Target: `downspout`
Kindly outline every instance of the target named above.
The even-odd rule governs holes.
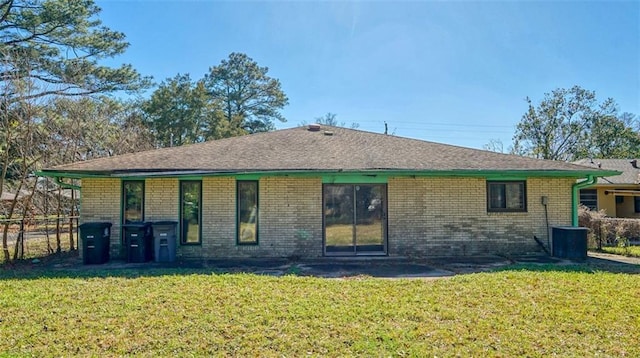
[[[590,186],[596,183],[597,179],[594,175],[588,175],[587,180],[573,184],[572,187],[572,226],[577,227],[578,225],[578,216],[579,194],[579,190]]]

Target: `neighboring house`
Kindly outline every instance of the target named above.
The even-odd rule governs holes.
[[[594,168],[623,172],[621,175],[608,177],[600,177],[595,185],[580,190],[580,202],[593,210],[604,210],[607,216],[623,218],[640,218],[640,160],[636,159],[584,159],[573,163]]]
[[[546,240],[549,225],[576,225],[579,179],[591,180],[618,173],[563,162],[540,160],[337,127],[312,125],[295,128],[123,155],[48,168],[38,174],[60,178],[82,178],[81,222],[106,221],[112,222],[111,254],[122,253],[122,224],[126,222],[172,220],[179,222],[177,256],[185,258],[260,257],[311,257],[357,255],[382,255],[409,257],[534,253],[542,251],[533,236]]]
[[[16,212],[21,212],[21,208],[22,204],[29,198],[31,194],[29,191],[22,189],[17,193],[10,191],[5,187],[0,196],[0,219],[1,219],[7,216],[12,206],[14,201],[18,201],[16,208]]]
[[[73,208],[77,210],[77,205],[80,192],[67,189],[62,189],[59,193],[57,186],[48,190],[41,185],[37,185],[34,191],[22,189],[17,194],[5,188],[0,196],[0,217],[7,215],[15,200],[19,200],[14,210],[13,218],[21,217],[24,209],[24,205],[29,204],[29,216],[43,216],[44,204],[48,202],[48,213],[55,213],[58,208],[58,197],[62,200],[60,207],[65,213],[69,212],[72,205],[76,206]]]

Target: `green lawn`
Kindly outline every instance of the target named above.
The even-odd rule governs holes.
[[[602,247],[602,251],[608,253],[621,255],[625,256],[636,257],[640,257],[640,246],[628,246],[626,247]]]
[[[438,280],[392,280],[361,277],[341,280],[291,276],[273,277],[242,274],[221,274],[185,269],[149,271],[94,271],[44,272],[13,278],[17,271],[0,270],[0,355],[60,356],[81,355],[107,356],[132,355],[160,356],[211,355],[256,356],[499,356],[640,356],[640,275],[597,272],[559,271],[550,266],[547,271],[514,270],[457,276]]]

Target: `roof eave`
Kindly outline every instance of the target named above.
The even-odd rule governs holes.
[[[74,178],[99,178],[148,177],[210,176],[247,175],[298,175],[302,176],[333,175],[337,174],[344,175],[356,174],[369,175],[404,176],[410,176],[433,177],[438,176],[457,177],[558,177],[583,178],[588,176],[605,177],[620,175],[620,171],[604,170],[561,170],[555,169],[551,170],[539,169],[461,169],[425,170],[386,168],[372,168],[370,169],[277,169],[269,170],[247,169],[215,170],[197,170],[193,169],[185,170],[141,170],[137,169],[127,170],[99,171],[79,171],[69,170],[63,171],[48,169],[36,172],[39,176]]]

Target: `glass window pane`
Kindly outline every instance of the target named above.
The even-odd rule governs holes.
[[[144,220],[143,214],[144,204],[144,181],[123,181],[123,220],[125,224],[136,222],[140,222]]]
[[[634,203],[635,211],[636,213],[640,213],[640,197],[634,197],[635,202]]]
[[[384,217],[384,212],[383,208],[384,202],[384,185],[355,185],[355,192],[356,200],[355,202],[356,220],[355,232],[356,250],[360,252],[379,252],[384,250],[384,225],[383,221]]]
[[[506,207],[509,209],[524,209],[523,183],[509,183],[505,185]]]
[[[181,239],[182,243],[200,243],[201,239],[200,237],[201,207],[201,181],[181,181],[181,188]]]
[[[258,218],[259,214],[258,205],[258,181],[239,181],[237,184],[237,201],[238,208],[237,217],[238,223],[237,228],[238,232],[237,235],[239,244],[258,244]]]
[[[353,185],[332,185],[328,184],[324,186],[324,200],[325,246],[327,252],[354,252],[354,225],[355,214],[354,210]]]
[[[502,184],[489,184],[490,192],[490,208],[498,209],[501,208],[506,208],[505,190],[505,186]]]
[[[581,190],[580,191],[580,203],[585,206],[589,208],[591,210],[597,210],[597,190],[593,189],[583,189]]]
[[[524,181],[515,181],[511,182],[488,182],[487,190],[488,211],[526,211],[526,186]]]

